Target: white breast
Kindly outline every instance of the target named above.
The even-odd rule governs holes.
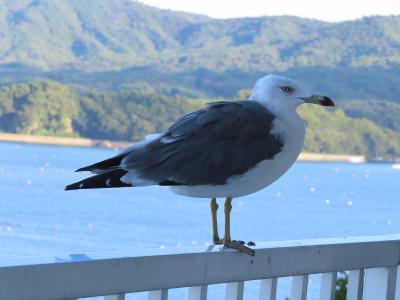
[[[213,186],[209,185],[193,186],[175,186],[170,188],[176,193],[182,195],[201,198],[224,197],[241,197],[258,191],[273,183],[280,177],[293,165],[301,151],[304,143],[305,131],[304,121],[295,113],[282,117],[278,117],[273,123],[273,132],[282,138],[284,145],[281,152],[275,156],[273,160],[265,160],[261,162],[253,168],[241,175],[237,175],[229,178],[226,184]]]

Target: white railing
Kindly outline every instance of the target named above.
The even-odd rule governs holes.
[[[181,248],[173,250],[161,249],[151,253],[118,253],[118,257],[111,257],[99,253],[91,255],[71,255],[67,258],[54,258],[18,259],[16,264],[10,260],[0,262],[0,300],[46,300],[75,299],[102,295],[107,300],[123,300],[126,293],[148,291],[148,300],[168,300],[168,289],[189,287],[188,300],[207,300],[207,287],[211,284],[226,284],[225,299],[232,300],[247,299],[243,295],[245,282],[251,280],[260,280],[259,299],[266,300],[276,299],[277,281],[279,277],[292,276],[291,300],[306,300],[309,274],[321,274],[320,300],[334,300],[336,276],[338,271],[349,271],[347,300],[389,300],[400,299],[400,294],[396,292],[400,255],[400,235],[386,235],[374,237],[363,237],[292,241],[264,243],[257,246],[255,258],[233,250],[223,250],[221,246],[198,247],[189,249]]]

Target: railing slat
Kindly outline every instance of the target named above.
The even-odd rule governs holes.
[[[112,295],[104,296],[104,300],[125,300],[125,294],[120,294],[116,295]]]
[[[292,279],[291,295],[290,299],[293,300],[306,300],[307,295],[308,275],[301,275],[299,276],[293,276]]]
[[[397,273],[397,265],[396,267],[374,268],[368,269],[366,270],[365,279],[364,296],[363,300],[375,300],[379,299],[386,300],[394,300],[395,298],[396,281]]]
[[[364,270],[360,269],[362,270],[353,270],[349,271],[348,280],[348,285],[347,289],[346,300],[362,300],[363,295],[364,277]]]
[[[199,246],[195,248],[160,249],[148,251],[133,251],[105,253],[88,253],[76,257],[72,255],[21,259],[13,258],[0,261],[0,299],[15,300],[25,299],[36,300],[46,300],[95,297],[113,294],[142,292],[165,289],[217,284],[224,284],[228,282],[243,282],[265,278],[274,278],[307,274],[318,274],[340,270],[349,270],[370,269],[366,287],[368,299],[379,300],[392,299],[397,275],[395,271],[400,261],[400,235],[383,235],[385,236],[272,242],[258,244],[256,250],[257,254],[254,258],[232,250],[221,251],[220,247]],[[294,279],[293,300],[304,298],[306,278],[300,277]],[[374,292],[374,273],[381,273],[379,284],[378,292]],[[356,289],[355,300],[359,300],[360,288]],[[362,280],[358,280],[356,286],[359,286]],[[160,294],[155,298],[159,299],[164,295]],[[304,288],[298,289],[294,288],[296,285]],[[197,270],[189,273],[188,270]],[[379,294],[376,298],[373,293]],[[389,272],[386,268],[391,268]]]
[[[148,300],[168,300],[168,289],[162,289],[164,290],[160,290],[150,291],[148,295]]]
[[[226,285],[225,300],[243,300],[244,284],[244,282],[240,281],[242,282],[237,282],[227,283]]]
[[[320,300],[335,300],[336,286],[337,273],[336,272],[332,272],[330,273],[322,273],[321,276],[320,296]]]
[[[197,286],[189,287],[189,291],[188,300],[206,300],[207,298],[207,293],[208,287],[207,285],[203,285],[201,286]]]
[[[260,280],[260,284],[259,297],[260,300],[276,300],[277,284],[277,278],[273,278],[271,279],[266,279]]]
[[[400,266],[397,266],[396,284],[395,293],[395,300],[400,300],[400,272],[399,274],[400,270]]]

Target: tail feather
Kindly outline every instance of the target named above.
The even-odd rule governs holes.
[[[65,190],[90,189],[101,188],[111,188],[128,187],[132,187],[133,185],[122,182],[121,179],[127,172],[127,171],[120,169],[116,169],[118,170],[114,170],[96,175],[85,179],[75,183],[69,185],[65,187]]]
[[[96,171],[105,171],[109,169],[113,169],[118,168],[120,164],[125,155],[120,155],[113,157],[91,165],[83,167],[77,170],[76,171],[76,172],[89,171],[96,173]]]

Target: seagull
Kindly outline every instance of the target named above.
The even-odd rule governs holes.
[[[230,216],[233,198],[245,196],[256,192],[270,185],[283,175],[295,162],[303,147],[305,135],[305,124],[296,111],[297,107],[307,102],[324,106],[336,106],[329,97],[311,94],[292,79],[271,74],[258,79],[248,100],[214,102],[199,110],[182,116],[163,133],[150,135],[151,137],[133,145],[112,158],[78,169],[77,172],[90,171],[96,175],[66,186],[66,190],[152,186],[150,185],[168,186],[177,194],[185,196],[210,199],[214,244],[238,250],[251,255],[256,254],[250,246],[255,243],[232,240],[230,232]],[[217,215],[218,205],[216,199],[220,197],[225,198],[224,210],[225,216],[225,232],[222,240],[218,235]]]

